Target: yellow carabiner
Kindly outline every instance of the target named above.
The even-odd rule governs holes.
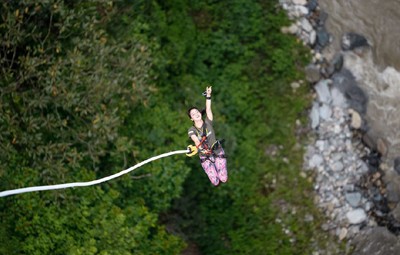
[[[187,148],[189,152],[186,154],[188,157],[191,157],[197,154],[198,150],[198,149],[197,147],[193,145],[189,145]]]

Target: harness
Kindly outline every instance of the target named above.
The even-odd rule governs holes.
[[[202,152],[205,156],[205,158],[200,158],[201,163],[202,163],[208,160],[213,163],[215,163],[215,159],[213,162],[212,158],[218,157],[219,158],[226,158],[226,156],[224,155],[218,155],[214,153],[214,150],[218,149],[223,141],[216,140],[211,146],[208,146],[207,139],[207,135],[208,131],[206,127],[205,128],[205,123],[204,121],[202,128],[201,133],[200,135],[200,130],[195,127],[198,137],[201,137],[200,142],[196,147],[198,150],[201,145],[203,148]]]

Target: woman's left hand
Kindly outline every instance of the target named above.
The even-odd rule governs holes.
[[[206,92],[207,96],[211,96],[212,90],[212,86],[208,86],[210,87],[206,87]]]

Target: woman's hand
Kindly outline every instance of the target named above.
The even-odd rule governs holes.
[[[210,121],[213,121],[213,116],[211,108],[211,99],[212,87],[210,86],[208,87],[206,87],[206,112],[207,116]]]
[[[208,97],[211,96],[212,90],[212,86],[208,86],[210,87],[206,87],[206,94]]]

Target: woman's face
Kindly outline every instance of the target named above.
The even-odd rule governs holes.
[[[191,119],[194,121],[199,120],[203,117],[202,116],[199,110],[196,109],[192,109],[190,112]]]

